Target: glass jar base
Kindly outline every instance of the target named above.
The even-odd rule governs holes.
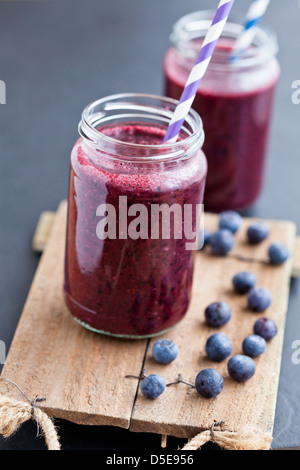
[[[171,327],[160,332],[152,334],[146,335],[134,335],[118,334],[112,333],[102,330],[98,330],[95,328],[91,327],[91,326],[75,317],[74,316],[75,321],[88,330],[93,332],[107,336],[123,339],[147,339],[159,336],[167,332],[173,328],[174,327]]]

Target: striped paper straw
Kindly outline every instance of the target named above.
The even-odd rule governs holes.
[[[221,0],[213,20],[202,45],[199,55],[187,81],[179,102],[175,110],[163,141],[165,143],[169,143],[176,142],[185,119],[189,112],[194,100],[200,83],[207,69],[218,40],[221,35],[231,9],[234,3],[234,0]]]
[[[239,58],[248,48],[251,44],[255,36],[256,32],[256,28],[267,9],[270,2],[270,0],[253,0],[247,13],[243,32],[237,40],[231,54],[230,61],[233,62]]]

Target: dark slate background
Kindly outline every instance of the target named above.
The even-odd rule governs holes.
[[[218,2],[209,0],[95,0],[25,1],[0,2],[0,79],[5,81],[7,88],[7,105],[0,105],[0,238],[1,273],[0,286],[0,340],[5,341],[8,350],[39,259],[31,250],[31,238],[40,213],[45,209],[55,210],[61,199],[66,198],[70,149],[77,136],[77,126],[82,108],[94,99],[118,92],[135,92],[162,93],[162,61],[169,44],[168,36],[174,21],[183,15],[202,8],[215,7]],[[268,21],[276,28],[279,38],[282,75],[277,95],[268,168],[264,192],[251,213],[256,216],[294,220],[300,228],[300,196],[299,119],[300,107],[291,103],[292,82],[300,78],[299,62],[300,36],[300,3],[296,0],[272,1],[266,16]],[[293,281],[291,291],[274,433],[274,448],[300,446],[300,366],[292,365],[292,342],[300,338],[299,304],[300,300],[299,283]],[[160,437],[153,435],[137,435],[120,429],[79,426],[65,422],[59,422],[63,448],[120,450],[159,449]],[[35,438],[34,423],[27,423],[16,436],[7,441],[0,439],[0,449],[44,449],[43,441]],[[249,1],[239,0],[234,7],[235,12],[245,13]],[[184,441],[169,439],[169,448],[174,449]]]

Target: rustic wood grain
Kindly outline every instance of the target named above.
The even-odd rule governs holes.
[[[165,336],[175,342],[179,348],[179,355],[176,361],[166,366],[156,364],[151,356],[152,340],[148,349],[145,366],[148,374],[155,372],[161,374],[167,383],[174,382],[180,372],[186,382],[194,383],[197,372],[205,368],[215,368],[224,376],[224,390],[216,399],[208,400],[197,394],[196,390],[181,384],[169,387],[158,399],[152,402],[146,399],[139,390],[132,416],[130,430],[138,432],[149,432],[167,434],[183,438],[191,437],[204,430],[209,429],[215,421],[225,421],[227,429],[235,431],[248,424],[256,426],[260,431],[272,433],[274,419],[286,314],[292,265],[291,258],[284,266],[276,267],[257,261],[250,262],[236,260],[233,256],[240,255],[250,257],[256,260],[267,260],[267,248],[271,242],[282,241],[293,251],[296,229],[294,223],[288,222],[266,221],[271,229],[271,235],[264,243],[255,247],[249,246],[246,241],[246,232],[248,225],[254,221],[245,219],[242,227],[237,236],[237,244],[230,257],[222,258],[213,256],[208,249],[198,255],[196,266],[192,303],[186,318]],[[244,384],[238,384],[229,377],[227,371],[227,360],[221,364],[212,363],[205,355],[205,344],[208,337],[217,331],[222,331],[230,337],[233,343],[233,354],[243,353],[241,346],[244,338],[252,333],[254,323],[259,317],[266,315],[272,317],[278,325],[279,334],[268,346],[266,353],[256,361],[258,371],[252,380]],[[264,315],[253,314],[247,309],[246,296],[239,296],[233,292],[231,278],[240,270],[251,270],[257,275],[258,285],[270,289],[273,295],[273,305]],[[233,313],[232,321],[221,329],[209,328],[204,322],[204,310],[207,305],[216,301],[225,301],[231,306]],[[217,217],[212,215],[206,215],[205,225],[212,230],[217,229]]]
[[[88,331],[75,322],[64,305],[62,292],[66,213],[66,202],[60,206],[47,247],[43,255],[36,274],[3,371],[2,376],[14,381],[31,397],[38,395],[47,397],[47,401],[41,406],[52,416],[69,420],[81,424],[111,425],[128,428],[136,391],[136,380],[123,380],[124,375],[131,373],[139,375],[147,344],[147,340],[131,342],[108,338]],[[22,398],[13,386],[1,383],[1,391],[11,397],[18,399]]]
[[[34,251],[41,252],[43,251],[46,245],[53,226],[56,215],[56,213],[51,211],[44,211],[40,216],[34,235],[32,242],[32,247]]]
[[[213,421],[225,420],[227,428],[235,431],[245,424],[253,424],[263,431],[272,432],[280,367],[284,328],[292,266],[292,259],[281,267],[273,267],[266,263],[268,246],[273,241],[283,241],[292,251],[295,243],[295,225],[290,222],[267,221],[271,229],[271,235],[268,240],[257,247],[251,247],[246,242],[246,228],[253,220],[245,219],[242,228],[237,236],[237,244],[230,257],[222,258],[212,256],[208,248],[197,255],[192,304],[185,319],[165,336],[175,341],[179,348],[179,358],[167,367],[156,364],[151,357],[151,346],[147,349],[147,340],[129,341],[109,338],[87,331],[75,322],[64,305],[62,293],[66,206],[64,202],[60,207],[46,248],[35,277],[1,377],[16,381],[31,398],[37,394],[48,397],[46,403],[41,406],[52,416],[69,420],[81,424],[113,425],[139,432],[150,432],[181,437],[192,437],[200,431],[211,427]],[[252,332],[253,325],[258,316],[247,309],[245,296],[239,296],[233,293],[231,279],[235,272],[251,268],[257,275],[260,285],[268,288],[273,292],[274,302],[267,314],[275,319],[279,327],[279,335],[269,344],[266,354],[257,360],[257,375],[247,384],[236,384],[227,376],[226,363],[217,366],[206,359],[204,349],[206,338],[216,330],[208,328],[203,321],[204,308],[213,301],[225,300],[232,306],[233,320],[222,329],[232,339],[235,353],[240,353],[242,340]],[[225,387],[221,395],[214,400],[204,400],[195,391],[182,385],[167,388],[163,395],[154,401],[145,399],[139,391],[135,402],[138,380],[123,378],[127,374],[139,375],[143,367],[146,352],[147,373],[160,373],[168,383],[175,380],[180,372],[187,381],[193,382],[197,373],[205,367],[215,367],[224,375]],[[1,391],[14,398],[21,398],[13,386],[1,383]],[[215,231],[218,217],[206,214],[205,223],[208,228]],[[237,256],[245,256],[255,261],[239,261]]]
[[[293,267],[292,274],[294,278],[299,278],[300,276],[300,237],[296,237],[296,241],[295,245],[293,261]]]

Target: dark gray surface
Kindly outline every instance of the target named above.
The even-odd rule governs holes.
[[[0,105],[0,240],[1,272],[0,293],[0,338],[9,347],[38,262],[38,256],[31,251],[31,238],[40,213],[46,209],[55,210],[60,200],[67,196],[67,187],[70,149],[77,136],[77,124],[82,110],[87,103],[99,97],[118,92],[134,92],[162,93],[162,59],[169,44],[168,38],[173,22],[184,14],[203,8],[215,7],[218,2],[209,0],[94,0],[70,1],[0,2],[0,79],[7,83],[7,105]],[[276,28],[279,38],[282,75],[277,95],[269,163],[264,192],[252,213],[258,216],[294,220],[300,228],[300,196],[299,119],[300,107],[291,103],[291,82],[300,78],[299,62],[300,42],[300,9],[298,0],[273,0],[267,14],[267,20]],[[300,300],[299,283],[294,282],[291,292],[274,434],[274,448],[300,446],[300,366],[291,364],[292,342],[300,338],[299,304]],[[118,430],[82,427],[62,422],[61,434],[64,448],[95,449],[141,449],[147,446],[144,436]],[[0,449],[43,449],[42,441],[34,439],[34,426],[27,424],[17,436],[6,442],[0,439]],[[244,12],[249,2],[245,0],[237,0],[234,10]],[[159,448],[159,438],[153,435],[146,440],[151,448]],[[176,447],[177,441],[172,440],[170,446]],[[113,441],[124,443],[114,447]]]

